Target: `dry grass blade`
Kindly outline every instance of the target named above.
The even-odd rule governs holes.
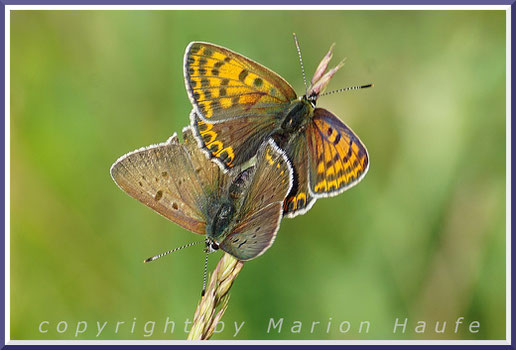
[[[218,322],[219,322],[227,307],[229,299],[229,291],[235,279],[243,266],[243,262],[238,260],[229,254],[225,254],[218,263],[211,277],[204,296],[201,300],[197,308],[195,313],[192,327],[187,339],[190,340],[207,340],[211,337]]]

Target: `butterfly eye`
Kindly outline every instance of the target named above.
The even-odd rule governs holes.
[[[310,103],[312,107],[315,107],[316,106],[316,102],[318,97],[317,94],[313,93],[307,97],[308,102]]]
[[[219,247],[218,243],[214,242],[211,243],[211,248],[214,250],[218,250],[219,248]]]

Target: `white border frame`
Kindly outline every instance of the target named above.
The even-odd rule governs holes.
[[[505,5],[5,5],[5,146],[5,287],[5,345],[160,345],[193,345],[197,344],[228,345],[232,344],[251,345],[315,345],[319,344],[324,345],[511,345],[511,187],[511,5]],[[139,340],[135,341],[101,340],[68,340],[64,341],[48,340],[10,340],[10,333],[10,68],[10,13],[14,10],[502,10],[506,11],[506,340],[354,340],[304,340],[300,341],[284,340],[213,340],[207,341],[167,340]]]

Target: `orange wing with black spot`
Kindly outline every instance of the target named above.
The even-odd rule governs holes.
[[[189,97],[200,119],[212,123],[245,117],[259,117],[263,119],[268,119],[270,123],[275,123],[276,118],[290,101],[298,98],[290,84],[277,74],[256,62],[228,49],[213,44],[201,42],[192,42],[187,47],[184,59],[184,68],[185,82]]]
[[[299,133],[296,137],[292,138],[284,148],[284,150],[288,158],[291,162],[293,170],[293,184],[291,189],[284,201],[283,208],[283,215],[291,218],[306,213],[313,205],[316,199],[311,193],[309,189],[309,158],[307,146],[307,139],[305,133]]]
[[[366,175],[369,165],[369,157],[366,148],[356,135],[341,120],[325,109],[317,108],[314,112],[313,119],[307,130],[307,140],[310,153],[309,180],[311,193],[317,198],[337,195],[356,184]]]
[[[221,166],[225,170],[244,163],[256,155],[262,143],[269,138],[274,129],[274,125],[259,117],[244,117],[227,122],[211,124],[201,120],[197,113],[193,110],[190,115],[191,125],[200,148],[203,149],[207,156]]]

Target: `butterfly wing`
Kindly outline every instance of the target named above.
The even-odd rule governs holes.
[[[247,190],[233,228],[230,233],[220,244],[221,249],[241,260],[249,260],[257,257],[265,252],[272,244],[278,231],[282,213],[282,204],[291,187],[292,179],[292,169],[283,151],[278,148],[273,141],[269,141],[263,144],[257,155],[257,161],[251,182]]]
[[[356,135],[343,122],[330,112],[321,108],[316,108],[312,120],[307,129],[308,147],[310,154],[310,167],[309,174],[310,190],[315,198],[334,196],[357,184],[366,174],[369,166],[369,157],[366,148]]]
[[[198,146],[194,133],[191,127],[185,127],[183,131],[184,147],[186,150],[189,157],[189,161],[196,174],[195,180],[199,182],[200,186],[203,190],[203,196],[200,198],[201,202],[205,198],[218,199],[229,185],[230,177],[223,172],[219,167],[208,159],[206,157]]]
[[[300,133],[289,141],[283,148],[288,158],[291,162],[293,170],[293,184],[292,188],[285,199],[283,207],[283,215],[291,218],[305,213],[312,207],[316,200],[312,195],[309,189],[309,174],[308,176],[309,156],[307,146],[307,139],[304,133]]]
[[[189,97],[200,119],[213,123],[245,117],[258,117],[267,119],[269,123],[273,123],[276,116],[284,110],[285,104],[297,98],[293,88],[282,78],[277,74],[256,62],[228,49],[213,44],[201,42],[192,42],[187,47],[184,59],[184,70],[185,82]]]
[[[191,131],[187,129],[184,134],[185,144],[180,144],[176,135],[172,136],[167,142],[143,148],[125,155],[115,162],[111,169],[112,177],[119,187],[131,196],[182,227],[199,234],[205,234],[206,219],[205,206],[210,196],[218,191],[219,182],[224,180],[223,174],[217,166],[209,161],[196,147]]]
[[[216,162],[225,170],[244,163],[255,156],[260,146],[272,133],[274,129],[274,125],[259,117],[243,117],[231,121],[213,124],[205,122],[199,118],[194,109],[190,115],[192,129],[200,147],[208,157]]]

